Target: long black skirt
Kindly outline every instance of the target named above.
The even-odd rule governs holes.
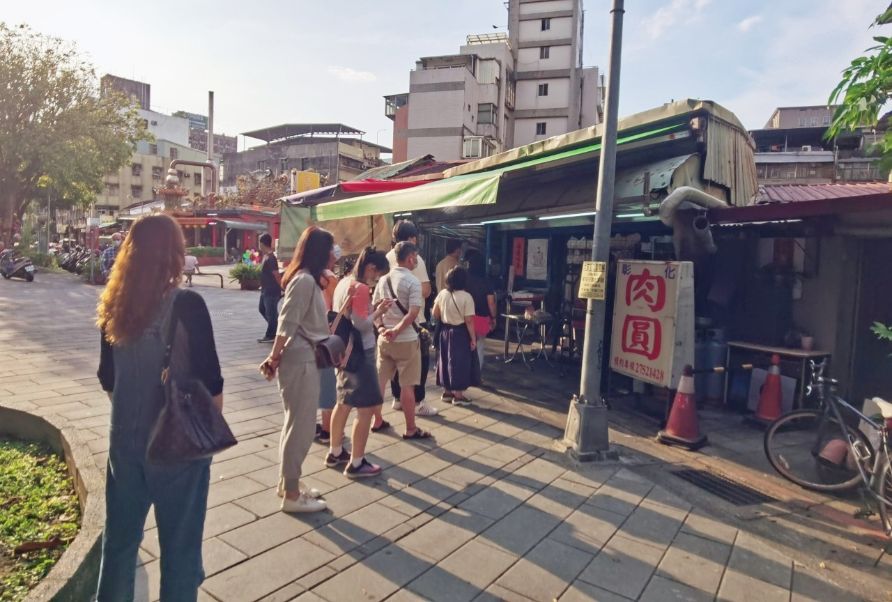
[[[471,364],[472,360],[471,341],[467,327],[463,324],[458,326],[443,323],[439,343],[439,354],[437,368],[437,384],[449,391],[463,391],[471,386]]]

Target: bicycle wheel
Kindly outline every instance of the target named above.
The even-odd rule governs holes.
[[[838,492],[853,489],[863,483],[855,461],[860,461],[869,472],[873,449],[864,435],[859,430],[844,424],[845,432],[835,417],[818,410],[798,410],[782,416],[769,426],[764,439],[764,447],[767,458],[775,470],[786,479],[807,489],[824,492]],[[853,442],[860,459],[854,459],[847,442],[843,437],[843,432],[847,433],[849,440]]]
[[[880,469],[880,477],[875,483],[876,492],[884,500],[877,500],[877,504],[882,527],[887,536],[892,535],[892,465],[887,458],[884,464]]]

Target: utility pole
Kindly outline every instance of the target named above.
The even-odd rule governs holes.
[[[604,348],[606,316],[606,298],[590,299],[587,304],[580,388],[580,393],[570,404],[565,440],[569,445],[569,451],[576,458],[583,461],[602,459],[609,454],[606,397],[606,391],[602,390],[602,365],[604,354],[610,351]],[[601,142],[602,146],[599,164],[592,260],[606,279],[610,252],[610,242],[613,213],[616,160],[617,125],[624,8],[624,0],[613,0],[611,37],[607,91]]]

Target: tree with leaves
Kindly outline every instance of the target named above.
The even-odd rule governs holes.
[[[20,220],[32,199],[44,201],[50,193],[56,206],[89,205],[103,186],[105,176],[116,171],[130,160],[137,141],[150,138],[130,98],[113,94],[100,96],[94,68],[81,58],[75,46],[60,39],[38,34],[25,25],[13,26],[0,22],[0,238],[10,236],[14,221]]]
[[[876,45],[867,49],[865,55],[854,59],[844,71],[840,82],[832,92],[829,99],[830,104],[840,103],[834,114],[834,118],[825,136],[829,140],[843,132],[853,130],[865,126],[876,126],[880,120],[880,114],[892,97],[892,38],[885,36],[873,36]],[[883,138],[878,144],[882,157],[881,166],[886,169],[892,168],[892,128],[887,127]],[[892,326],[875,322],[870,330],[881,340],[892,341]],[[892,3],[877,19],[869,27],[878,27],[892,23]]]
[[[830,140],[847,131],[852,131],[865,126],[872,127],[878,124],[881,112],[892,97],[892,38],[885,36],[873,36],[876,45],[867,49],[864,55],[853,60],[843,72],[841,80],[831,93],[828,103],[832,105],[839,103],[825,137]],[[883,157],[882,166],[886,168],[892,167],[892,128],[887,128],[884,136],[878,144]],[[870,27],[878,27],[892,23],[892,5],[877,17]]]

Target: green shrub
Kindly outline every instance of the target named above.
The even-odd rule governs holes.
[[[100,259],[94,258],[84,265],[84,269],[80,277],[91,284],[104,284],[106,279],[102,272]]]
[[[58,269],[58,264],[56,256],[54,254],[32,253],[29,256],[33,264],[39,267],[48,268],[50,272]]]
[[[197,247],[187,247],[186,251],[188,255],[192,255],[198,258],[205,257],[224,257],[224,251],[223,247],[217,247],[199,246]]]
[[[229,273],[231,279],[240,282],[244,280],[260,280],[261,274],[261,266],[252,264],[239,263],[232,268]]]

